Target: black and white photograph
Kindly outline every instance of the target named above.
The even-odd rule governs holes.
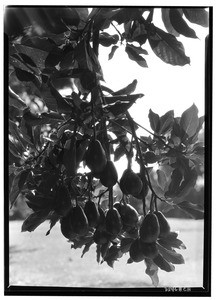
[[[5,175],[6,181],[4,191],[4,294],[10,295],[131,296],[211,296],[211,196],[212,60],[212,20],[213,6],[120,6],[93,5],[88,6],[60,5],[45,6],[39,5],[4,6],[4,85]]]

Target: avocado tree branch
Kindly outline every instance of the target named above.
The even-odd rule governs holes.
[[[132,118],[128,111],[127,110],[126,115],[127,116],[130,126],[131,126],[131,130],[135,140],[137,148],[137,151],[140,158],[141,175],[142,174],[146,173],[148,179],[149,187],[153,195],[154,195],[159,199],[164,202],[166,202],[166,200],[159,197],[155,192],[152,186],[149,174],[146,167],[145,166],[142,158],[142,154],[141,150],[136,133],[135,131],[134,124],[135,123]]]

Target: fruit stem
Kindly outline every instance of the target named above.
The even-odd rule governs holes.
[[[157,204],[157,198],[155,194],[154,197],[155,210],[158,211]]]
[[[91,96],[91,111],[92,115],[93,127],[93,139],[96,140],[96,134],[95,121],[94,106],[94,99],[92,93]]]
[[[113,187],[110,187],[109,190],[109,208],[112,209],[113,209]]]
[[[134,123],[137,124],[133,120],[128,111],[126,113],[131,129],[133,136],[134,137],[137,148],[137,150],[140,160],[141,175],[145,175],[143,174],[146,173],[148,180],[148,184],[150,189],[155,196],[162,201],[167,203],[166,200],[163,199],[156,195],[156,194],[151,184],[151,182],[149,174],[145,166],[143,161],[141,149],[139,144],[137,136],[135,131],[134,124]]]
[[[154,200],[155,196],[152,192],[150,204],[150,212],[153,213],[154,209],[153,204],[154,206]]]
[[[146,209],[145,196],[142,200],[143,204],[143,214],[145,218],[146,215]]]

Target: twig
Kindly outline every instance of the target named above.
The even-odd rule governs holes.
[[[129,113],[129,112],[126,113],[130,126],[131,126],[131,130],[135,140],[139,157],[140,157],[140,161],[141,173],[141,175],[143,171],[144,172],[146,173],[148,179],[149,187],[154,195],[159,199],[162,201],[166,202],[167,201],[163,199],[158,196],[157,195],[154,190],[151,184],[151,181],[147,170],[143,162],[142,155],[142,154],[138,140],[134,127],[134,123],[135,123]]]

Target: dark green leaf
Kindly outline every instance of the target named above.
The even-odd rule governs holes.
[[[45,62],[45,66],[46,68],[50,68],[54,67],[60,62],[63,55],[63,51],[62,50],[58,48],[54,48],[47,56]]]
[[[127,253],[129,250],[131,245],[134,240],[135,239],[129,238],[123,238],[121,241],[120,249],[122,253]]]
[[[150,109],[149,111],[148,118],[149,116],[150,125],[152,129],[155,133],[159,133],[158,132],[160,128],[160,119],[159,115],[155,113]]]
[[[182,241],[176,238],[168,239],[170,238],[162,238],[164,239],[159,239],[158,242],[159,243],[164,247],[169,250],[172,250],[172,248],[176,248],[184,250],[186,249],[186,247]]]
[[[182,255],[178,253],[173,250],[169,250],[165,248],[159,244],[156,245],[158,245],[158,249],[160,253],[163,257],[165,259],[169,262],[175,264],[183,264],[185,263],[184,259]]]
[[[100,257],[101,249],[101,245],[97,244],[96,247],[96,259],[97,263],[100,263]]]
[[[187,213],[188,215],[194,219],[203,219],[204,217],[204,211],[202,207],[200,205],[191,203],[192,202],[184,201],[177,204],[176,205],[181,209]]]
[[[134,50],[137,54],[141,54],[148,55],[148,52],[144,49],[141,47],[134,46],[133,44],[127,44],[127,47],[129,47]]]
[[[174,36],[165,32],[159,28],[153,25],[152,24],[151,31],[149,32],[148,39],[151,47],[154,52],[160,59],[166,63],[173,65],[176,65],[183,66],[190,63],[190,58],[185,55],[183,44],[177,40]]]
[[[123,146],[122,145],[118,145],[120,146],[117,146],[114,152],[114,161],[118,161],[121,157],[125,155],[125,151]]]
[[[172,110],[168,111],[167,113],[160,117],[160,126],[159,133],[161,134],[165,134],[172,129],[172,127],[174,120],[174,111]]]
[[[180,126],[183,130],[185,134],[184,135],[181,140],[185,140],[188,136],[189,138],[191,137],[195,134],[199,125],[198,110],[195,104],[192,105],[192,106],[183,112],[180,121]]]
[[[47,231],[46,236],[50,234],[51,230],[56,224],[59,220],[60,218],[58,214],[53,211],[50,215],[49,217],[50,225],[50,229]]]
[[[187,37],[193,38],[197,38],[195,31],[189,27],[185,20],[183,19],[181,14],[178,9],[173,8],[171,9],[170,10],[169,15],[171,23],[174,29],[181,34]]]
[[[136,80],[132,80],[134,81],[125,87],[124,88],[112,93],[113,96],[122,95],[127,95],[131,94],[135,91],[137,84],[137,80],[135,79]]]
[[[74,176],[76,172],[76,141],[74,137],[70,138],[72,139],[66,141],[63,157],[63,163],[66,169],[67,175],[70,176]]]
[[[50,51],[52,50],[53,46],[49,39],[46,38],[32,37],[22,43],[24,45],[18,44],[15,45],[16,51],[23,54],[24,55],[28,56],[33,62],[37,68],[41,69],[41,70],[45,68],[45,61]],[[38,71],[35,67],[34,70],[35,72],[39,72]]]
[[[23,187],[25,183],[27,178],[30,171],[30,169],[26,169],[21,171],[14,177],[11,188],[9,196],[10,202],[12,207],[18,196],[22,190]]]
[[[110,247],[106,253],[106,255],[104,257],[104,261],[106,261],[109,266],[113,268],[114,263],[118,258],[122,257],[123,253],[121,252],[120,248],[114,245]]]
[[[148,67],[148,66],[145,59],[140,55],[131,47],[127,45],[125,49],[126,53],[127,53],[129,58],[134,61],[139,65],[142,67]]]
[[[33,81],[33,83],[36,79],[36,77],[31,73],[21,69],[17,68],[15,68],[15,72],[17,77],[20,81],[24,81],[28,82],[29,81]]]
[[[118,42],[119,38],[119,36],[117,34],[111,35],[106,32],[102,32],[101,34],[100,32],[99,39],[99,43],[103,46],[108,47],[112,45],[112,44],[116,44]]]
[[[175,269],[174,265],[173,265],[167,261],[167,260],[163,258],[161,254],[157,254],[159,255],[153,259],[153,262],[161,269],[167,272],[170,272],[175,270]]]
[[[114,20],[119,24],[121,24],[129,21],[132,20],[136,19],[140,16],[141,16],[144,10],[143,8],[120,8],[122,9],[118,9],[116,13],[112,18],[112,20]]]
[[[148,36],[147,35],[147,31],[146,27],[143,23],[139,23],[138,19],[137,21],[136,19],[133,23],[132,27],[130,28],[128,34],[126,31],[127,36],[129,37],[129,41],[132,42],[137,42],[141,45],[145,44]]]
[[[183,8],[183,11],[186,17],[190,22],[200,25],[204,27],[208,27],[209,25],[209,16],[207,11],[203,8]]]
[[[110,61],[113,57],[116,51],[119,47],[115,45],[113,47],[112,45],[111,52],[109,54],[108,58]]]
[[[91,246],[94,242],[93,238],[92,240],[91,240],[87,243],[86,243],[84,248],[82,252],[81,259],[84,255],[84,254],[88,252]]]
[[[175,36],[176,37],[178,37],[180,35],[173,27],[170,21],[169,14],[170,8],[162,8],[161,11],[162,15],[162,19],[165,27],[168,32],[169,33]]]
[[[45,210],[43,210],[41,211],[35,212],[28,216],[25,220],[22,225],[21,231],[23,232],[27,231],[31,232],[35,230],[38,226],[46,220],[49,214],[49,211]]]
[[[33,60],[27,55],[23,53],[18,53],[18,54],[22,59],[24,62],[33,67],[37,68],[37,66]]]
[[[171,181],[169,185],[168,191],[165,193],[165,197],[170,197],[170,198],[174,197],[178,195],[180,191],[180,185],[182,181],[183,177],[181,171],[178,169],[174,169],[171,176]]]
[[[137,99],[141,98],[145,95],[141,94],[135,94],[133,95],[129,95],[125,96],[121,95],[109,97],[104,97],[105,103],[108,104],[113,104],[117,102],[122,102],[122,103],[126,102],[130,102],[134,103]]]
[[[146,269],[145,273],[151,278],[152,282],[152,284],[156,287],[158,286],[159,282],[158,271],[158,267],[151,259],[145,258],[144,261],[145,263],[147,268]]]

